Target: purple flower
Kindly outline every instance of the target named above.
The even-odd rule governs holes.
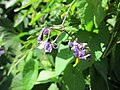
[[[43,41],[43,36],[48,34],[48,38],[47,36],[48,40],[50,36],[50,29],[45,27],[45,29],[44,27],[41,31],[41,34],[39,35],[37,39],[37,43],[41,43],[42,39]]]
[[[68,45],[72,48],[70,49],[74,51],[74,56],[80,59],[86,60],[85,59],[91,60],[90,59],[90,54],[87,53],[87,48],[88,50],[87,45],[87,43],[78,43],[78,39],[76,37],[75,41],[71,42],[69,40]]]
[[[79,57],[79,52],[75,52],[74,55],[75,57]]]
[[[46,43],[47,43],[47,39],[46,41],[42,41],[41,44],[36,48],[40,49],[43,49]]]
[[[36,47],[39,49],[44,49],[46,53],[47,52],[51,52],[53,47],[51,43],[47,40],[46,41],[42,41],[40,45],[41,46]]]
[[[77,37],[73,43],[74,46],[75,44],[75,46],[79,44],[78,42],[78,38]]]
[[[39,35],[37,39],[37,43],[40,43],[42,41],[43,37],[43,35]]]
[[[50,29],[45,27],[45,29],[44,27],[41,31],[41,34],[38,36],[37,41],[40,45],[36,48],[40,49],[44,49],[46,53],[47,52],[51,52],[53,48],[56,49],[58,48],[58,46],[56,42],[57,39],[56,39],[52,42],[50,42],[50,32],[51,30]],[[43,40],[44,36],[46,36],[47,34],[47,36],[46,40]]]
[[[73,43],[69,41],[68,44],[70,47],[73,47]]]
[[[42,41],[40,45],[41,46],[36,47],[39,49],[44,49],[46,53],[47,52],[51,52],[53,48],[56,49],[58,48],[58,45],[55,43],[51,43],[50,41],[46,40],[47,41]]]
[[[72,50],[76,52],[80,51],[79,50],[79,47],[74,45],[75,46],[71,47],[71,51]]]
[[[91,56],[91,54],[89,53],[85,56],[90,62]]]
[[[57,43],[53,42],[51,43],[48,39],[45,41],[41,41],[41,44],[36,48],[40,49],[44,49],[46,51],[44,52],[49,52],[50,53],[54,47],[54,49],[55,49],[59,48],[58,47]]]
[[[5,52],[3,49],[0,49],[0,56],[2,56]]]
[[[45,35],[49,34],[50,30],[50,29],[46,27],[42,29],[42,31],[43,35]]]
[[[80,49],[78,58],[81,59],[87,59],[85,58],[86,50],[81,50]]]
[[[47,42],[44,47],[46,53],[47,52],[51,52],[53,47],[51,43],[49,42]]]

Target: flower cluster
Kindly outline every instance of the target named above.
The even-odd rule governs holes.
[[[56,42],[57,38],[53,41],[51,43],[50,38],[50,34],[51,30],[48,28],[44,28],[41,30],[41,34],[38,36],[37,40],[38,44],[40,44],[38,47],[38,49],[43,49],[46,51],[44,52],[49,52],[50,53],[54,47],[55,50],[56,48],[57,50],[58,46]],[[75,51],[74,52],[74,56],[79,59],[86,60],[86,59],[90,60],[91,54],[89,53],[89,49],[87,45],[87,43],[78,43],[78,39],[76,38],[74,42],[69,41],[68,44],[71,48],[71,50]]]
[[[48,28],[44,28],[41,30],[41,34],[38,36],[37,40],[38,44],[40,44],[38,47],[38,49],[44,49],[46,53],[47,52],[51,52],[54,47],[54,49],[58,48],[58,46],[56,42],[56,41],[55,39],[52,43],[50,40],[50,34],[51,30]],[[44,41],[44,36],[48,36],[47,37]]]
[[[0,56],[2,56],[5,52],[3,49],[0,49]]]
[[[87,43],[78,43],[78,39],[76,38],[74,42],[70,42],[69,40],[68,45],[72,48],[70,49],[74,51],[74,56],[80,59],[85,60],[87,59],[90,60],[90,56],[91,56],[89,52],[88,54],[88,50]]]

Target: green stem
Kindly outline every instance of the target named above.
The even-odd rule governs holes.
[[[75,1],[75,0],[70,4],[70,5],[68,9],[64,18],[62,22],[61,27],[64,28],[65,20],[66,20],[69,13],[72,6]]]

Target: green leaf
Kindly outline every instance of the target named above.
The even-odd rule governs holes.
[[[7,1],[5,4],[5,8],[8,9],[8,8],[13,6],[13,5],[17,3],[17,0],[10,0],[12,1]]]
[[[111,62],[111,66],[114,73],[117,78],[117,80],[120,80],[120,76],[119,78],[120,74],[119,66],[120,64],[120,44],[117,44],[115,48],[115,52],[113,49],[113,53]]]
[[[119,36],[120,36],[120,31],[119,27],[120,29],[119,23],[120,25],[120,13],[119,11],[117,16],[115,25],[112,31],[110,39],[106,49],[103,55],[103,58],[107,56],[111,51],[116,44]]]
[[[46,70],[42,70],[39,75],[37,81],[37,83],[46,83],[52,81],[54,77],[55,78],[57,76],[54,71]]]
[[[83,24],[85,24],[85,26],[89,25],[90,22],[94,21],[95,26],[98,27],[100,23],[103,19],[105,16],[105,12],[103,6],[102,8],[102,4],[101,0],[79,0],[81,1],[78,0],[77,3],[77,5],[79,9],[79,11],[78,11],[81,18],[82,25]]]
[[[68,64],[69,63],[70,63],[73,58],[73,54],[69,48],[69,46],[66,46],[61,44],[59,47],[58,53],[55,60],[56,60],[55,63],[55,71],[58,76],[63,70],[64,72],[64,70]]]
[[[108,0],[102,0],[102,7],[106,7],[107,3]]]
[[[91,89],[94,90],[109,90],[107,87],[107,85],[105,79],[100,75],[102,74],[99,74],[97,70],[96,70],[94,66],[92,66],[90,70],[92,71],[90,71],[91,85]]]
[[[34,16],[30,22],[30,25],[32,25],[40,18],[46,13],[50,11],[51,9],[49,8],[53,5],[54,1],[55,0],[50,0],[46,7],[42,12],[38,12],[35,17]],[[33,1],[34,1],[35,0],[33,0]]]
[[[69,4],[74,0],[67,0],[67,2],[66,0],[67,4]]]
[[[57,86],[57,84],[53,83],[52,83],[48,89],[49,90],[59,90]]]
[[[41,60],[45,57],[44,50],[41,50],[37,48],[35,49],[34,50],[34,56],[38,58],[36,59],[40,59]]]
[[[0,17],[0,31],[14,31],[13,24],[13,22],[9,19],[4,17]]]
[[[40,60],[40,68],[46,69],[50,69],[51,67],[55,65],[52,55],[48,54],[45,54],[44,50],[35,49],[34,52],[34,56],[36,56],[36,58]]]
[[[32,60],[27,61],[24,67],[22,74],[23,82],[25,89],[26,90],[31,90],[33,87],[36,81],[38,73],[38,64],[37,60],[36,60],[30,59]]]
[[[14,27],[18,26],[24,19],[25,16],[21,13],[18,13],[15,18],[15,20]]]
[[[19,39],[24,36],[26,35],[30,35],[29,34],[28,32],[23,32],[19,34],[18,37]]]
[[[96,70],[97,70],[97,72],[101,74],[101,75],[105,81],[107,88],[109,90],[109,88],[107,78],[107,73],[108,75],[107,68],[107,61],[105,60],[101,60],[100,62],[96,62],[94,65]]]
[[[30,22],[30,26],[31,25],[37,21],[40,17],[44,15],[45,14],[40,12],[38,13],[37,14],[35,17],[34,16]]]
[[[91,67],[92,63],[93,65],[93,60],[89,61],[80,60],[76,67],[75,68],[82,72],[83,71],[88,68]]]
[[[71,8],[72,15],[73,14],[74,14],[76,6],[76,3],[74,3]]]
[[[8,49],[9,47],[12,48],[15,54],[20,54],[21,44],[22,41],[18,38],[18,36],[12,33],[6,33],[6,36],[5,34],[4,39],[5,45]]]
[[[65,69],[63,77],[64,84],[67,88],[67,90],[85,90],[85,84],[83,74],[82,75],[81,71],[78,70],[72,67],[74,66],[70,65]]]
[[[64,32],[62,32],[58,38],[57,41],[58,45],[61,44],[62,40],[64,42],[68,37],[68,35]]]
[[[51,37],[52,37],[57,35],[61,32],[57,30],[53,30],[51,33]]]
[[[33,56],[33,51],[29,51],[28,55],[27,53],[26,61],[29,61]]]
[[[91,60],[99,61],[105,49],[109,40],[109,32],[107,28],[108,27],[106,27],[104,22],[102,22],[99,26],[98,30],[99,28],[99,33],[98,34],[92,33],[90,33],[86,31],[79,30],[79,33],[78,31],[77,36],[80,42],[84,42],[88,43],[88,47],[89,45],[91,52],[90,50],[91,56]]]
[[[72,26],[68,26],[64,28],[66,29],[65,30],[69,32],[74,32],[74,33],[78,31],[78,29]]]
[[[49,67],[50,67],[55,65],[54,61],[53,56],[48,54],[47,56],[46,54],[46,59],[43,61],[47,61],[49,63]]]
[[[23,71],[25,64],[24,58],[20,60],[19,58],[20,61],[18,62],[17,69],[18,71],[23,72]],[[18,61],[18,60],[17,59],[17,61]],[[14,65],[14,64],[13,63],[13,65]],[[14,68],[14,67],[13,66],[13,68]]]
[[[105,16],[105,14],[104,7],[103,9],[101,5],[98,5],[96,9],[95,8],[94,19],[94,23],[96,27],[98,27],[100,23],[101,23]]]
[[[112,16],[112,18],[108,19],[107,20],[108,23],[114,27],[116,22],[116,16]]]
[[[18,11],[25,8],[38,1],[38,0],[24,0],[22,1],[22,6],[18,9]],[[40,1],[40,0],[39,1]]]
[[[24,85],[22,79],[22,74],[20,73],[14,77],[12,81],[11,88],[11,90],[25,90]]]
[[[85,28],[87,31],[91,31],[93,26],[93,21],[90,21],[85,27]]]

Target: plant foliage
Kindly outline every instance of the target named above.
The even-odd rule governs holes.
[[[119,68],[120,62],[120,0],[0,0],[0,90],[120,90],[120,72]]]

